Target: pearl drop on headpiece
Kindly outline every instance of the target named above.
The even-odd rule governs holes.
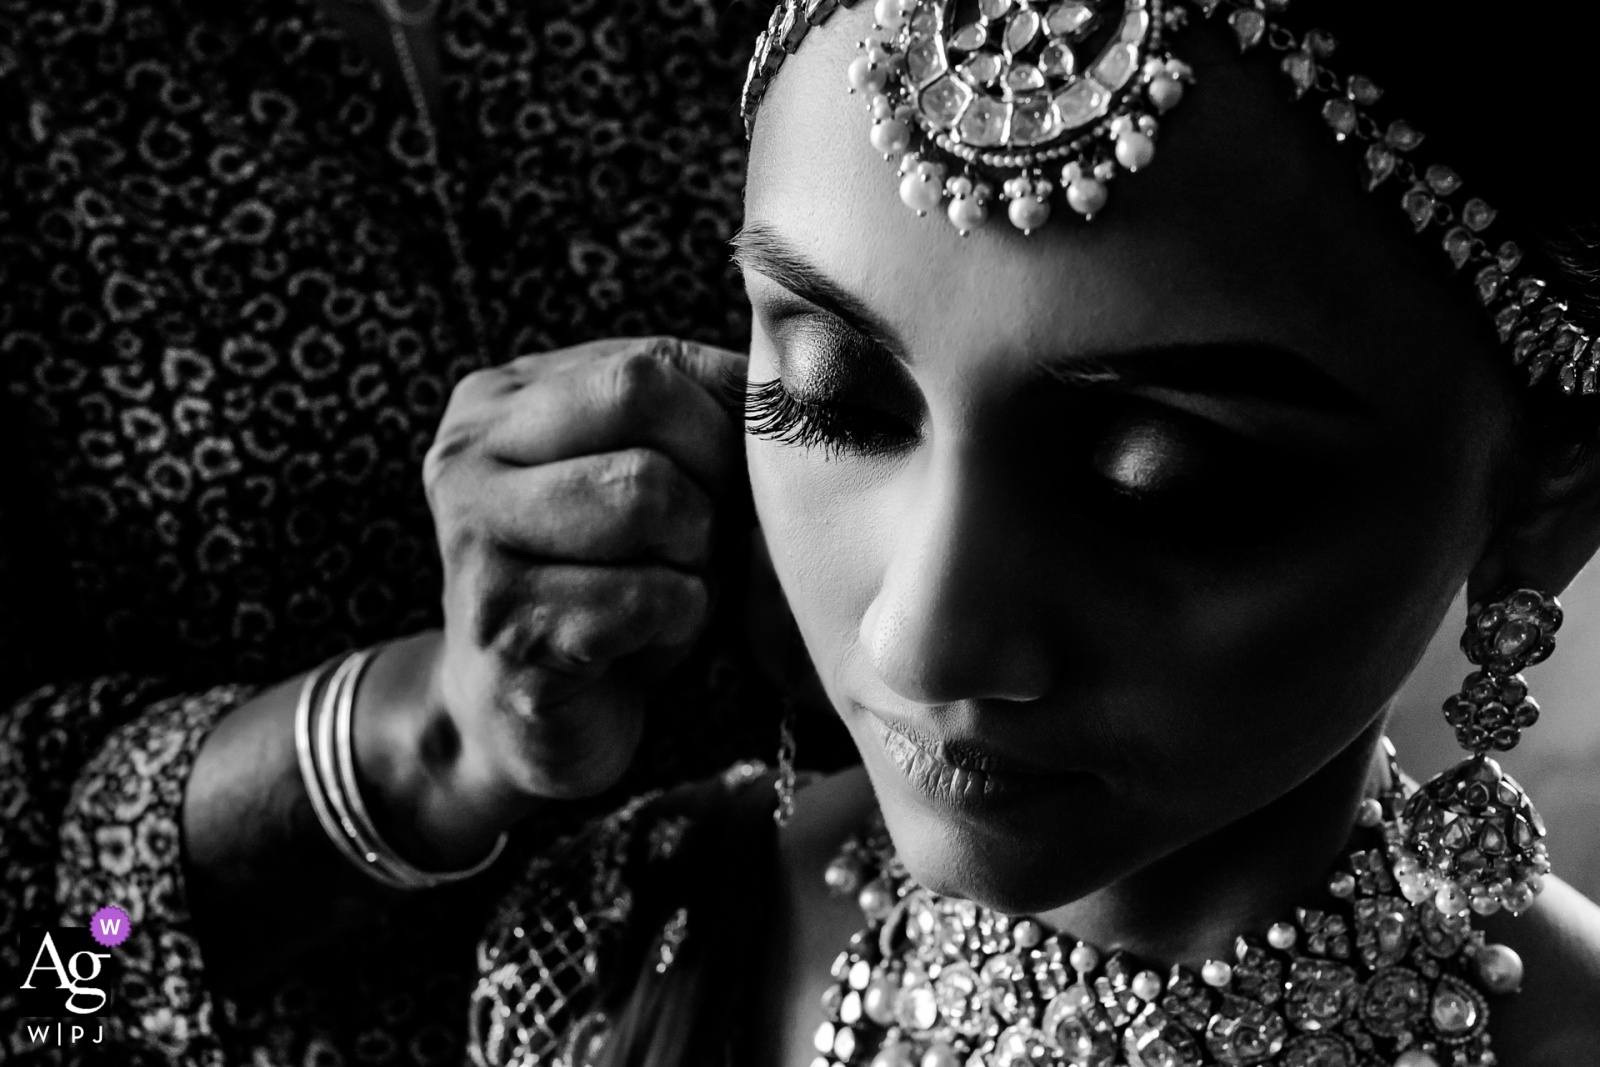
[[[895,118],[885,118],[875,121],[870,134],[871,143],[876,150],[884,154],[887,158],[907,150],[910,145],[911,132],[907,124]]]
[[[1181,102],[1184,92],[1183,84],[1176,78],[1163,74],[1152,79],[1148,92],[1152,102],[1160,112],[1164,113]]]
[[[1050,204],[1045,197],[1031,194],[1011,199],[1008,209],[1008,217],[1014,227],[1028,234],[1044,225],[1050,215]]]
[[[1093,178],[1080,176],[1069,180],[1064,179],[1068,204],[1073,210],[1087,217],[1091,217],[1105,206],[1109,194],[1104,184]]]
[[[887,82],[888,71],[884,68],[873,64],[868,55],[854,57],[847,69],[847,78],[852,91],[867,93],[877,93],[882,91]]]
[[[1369,110],[1385,95],[1368,77],[1330,65],[1337,42],[1319,29],[1296,30],[1283,15],[1289,0],[1128,0],[1116,6],[1093,0],[980,0],[974,5],[946,0],[873,0],[877,35],[848,66],[851,92],[892,96],[893,113],[874,107],[873,148],[890,159],[909,150],[944,153],[969,171],[998,177],[1068,164],[1077,171],[1060,182],[1071,211],[1089,220],[1107,204],[1109,182],[1152,163],[1157,120],[1183,101],[1195,71],[1171,52],[1172,40],[1188,22],[1214,18],[1227,24],[1243,53],[1266,45],[1282,55],[1277,66],[1291,81],[1296,98],[1309,97],[1335,140],[1361,144],[1365,188],[1387,196],[1391,178],[1410,182],[1395,198],[1420,234],[1428,234],[1472,287],[1531,384],[1550,378],[1565,393],[1600,394],[1600,342],[1569,317],[1567,303],[1524,267],[1519,246],[1496,229],[1499,211],[1465,187],[1466,180],[1441,162],[1410,156],[1424,147],[1424,132],[1402,118],[1380,123]],[[753,133],[757,107],[788,55],[797,51],[808,32],[857,0],[778,0],[748,67],[740,105],[748,136]],[[1053,214],[1024,204],[1008,193],[1007,215],[1026,234]],[[901,184],[902,199],[921,216],[943,203],[942,188],[935,202]],[[955,209],[957,225],[966,228],[977,219],[979,204]],[[1528,704],[1500,734],[1531,724],[1535,709]],[[1524,892],[1502,885],[1500,892],[1520,902]]]
[[[943,194],[941,183],[920,172],[913,172],[905,175],[901,180],[900,195],[902,202],[920,215],[924,215],[938,206],[942,200]]]
[[[967,178],[956,177],[947,182],[947,190],[952,196],[947,212],[948,218],[962,236],[982,226],[988,219],[985,190],[978,188]]]
[[[1153,157],[1155,150],[1153,141],[1146,135],[1137,131],[1130,131],[1122,134],[1117,138],[1114,149],[1117,160],[1131,172],[1135,172],[1149,163]]]

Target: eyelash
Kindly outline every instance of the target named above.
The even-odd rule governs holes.
[[[795,396],[777,378],[764,382],[751,382],[747,385],[744,409],[746,432],[758,438],[805,448],[822,447],[827,458],[847,454],[871,456],[894,452],[908,443],[908,437],[881,426],[871,426],[872,421],[888,421],[863,407],[849,403],[808,401]]]
[[[1065,446],[1069,452],[1083,451],[1083,459],[1060,490],[1094,494],[1108,510],[1102,514],[1125,544],[1141,543],[1151,550],[1237,554],[1252,551],[1269,540],[1267,524],[1256,522],[1250,505],[1259,492],[1235,507],[1226,486],[1184,490],[1133,488],[1094,470],[1088,456],[1113,428],[1113,419],[1102,410],[1101,417],[1076,420],[1073,442]],[[809,449],[821,447],[824,458],[887,456],[915,446],[920,432],[895,417],[866,406],[838,400],[813,401],[797,397],[776,379],[746,383],[744,411],[746,432],[755,437]]]

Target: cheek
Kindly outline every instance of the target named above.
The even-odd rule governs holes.
[[[855,643],[860,617],[873,597],[880,576],[881,542],[873,534],[883,526],[874,520],[868,497],[852,488],[838,460],[825,460],[819,450],[800,448],[746,436],[747,463],[757,514],[778,578],[822,680],[832,697],[837,695],[838,668]]]
[[[1098,581],[1092,578],[1076,602],[1103,611],[1103,667],[1087,682],[1098,726],[1131,761],[1127,787],[1141,809],[1157,813],[1182,801],[1181,821],[1219,822],[1260,805],[1302,780],[1362,733],[1398,688],[1436,627],[1473,556],[1473,514],[1460,473],[1451,463],[1430,461],[1395,479],[1413,486],[1401,500],[1397,486],[1374,486],[1345,496],[1283,552],[1255,554],[1234,573],[1160,567],[1133,555]]]

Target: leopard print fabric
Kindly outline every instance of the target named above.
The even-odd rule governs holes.
[[[0,0],[0,379],[39,507],[6,506],[8,542],[48,521],[49,538],[29,538],[30,556],[0,547],[10,572],[0,590],[28,586],[20,567],[66,579],[75,663],[265,678],[352,646],[421,627],[437,617],[438,566],[417,471],[454,382],[480,364],[605,336],[664,333],[743,347],[748,315],[725,246],[739,218],[743,155],[735,116],[744,9],[720,13],[706,0],[452,0],[442,8],[442,175],[471,261],[488,338],[480,353],[459,293],[420,129],[408,101],[357,55],[310,0],[249,0],[218,6],[175,0]],[[16,663],[28,649],[3,649],[0,663]]]
[[[466,1005],[476,976],[470,949],[496,889],[465,887],[407,903],[356,944],[336,945],[281,985],[243,999],[212,998],[187,928],[175,821],[189,764],[211,724],[255,690],[336,652],[436,624],[440,578],[419,467],[453,383],[484,363],[609,335],[668,334],[743,348],[748,312],[724,245],[739,221],[743,158],[735,101],[757,13],[719,0],[443,0],[438,153],[430,152],[407,98],[343,38],[312,0],[0,0],[0,451],[0,811],[0,952],[21,926],[83,921],[102,902],[139,910],[115,1048],[98,1054],[115,1062],[438,1064],[462,1059]],[[705,773],[766,741],[766,727],[738,713],[736,656],[706,651],[666,703],[639,787]],[[439,189],[476,271],[470,294],[455,287]],[[0,1036],[0,1062],[46,1055],[10,1031]]]

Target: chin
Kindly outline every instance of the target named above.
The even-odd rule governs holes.
[[[941,895],[964,898],[1009,915],[1037,915],[1071,903],[1115,881],[1125,871],[1103,841],[1082,840],[1065,817],[1035,824],[1034,828],[989,826],[951,817],[880,794],[880,806],[899,857],[916,882]]]

